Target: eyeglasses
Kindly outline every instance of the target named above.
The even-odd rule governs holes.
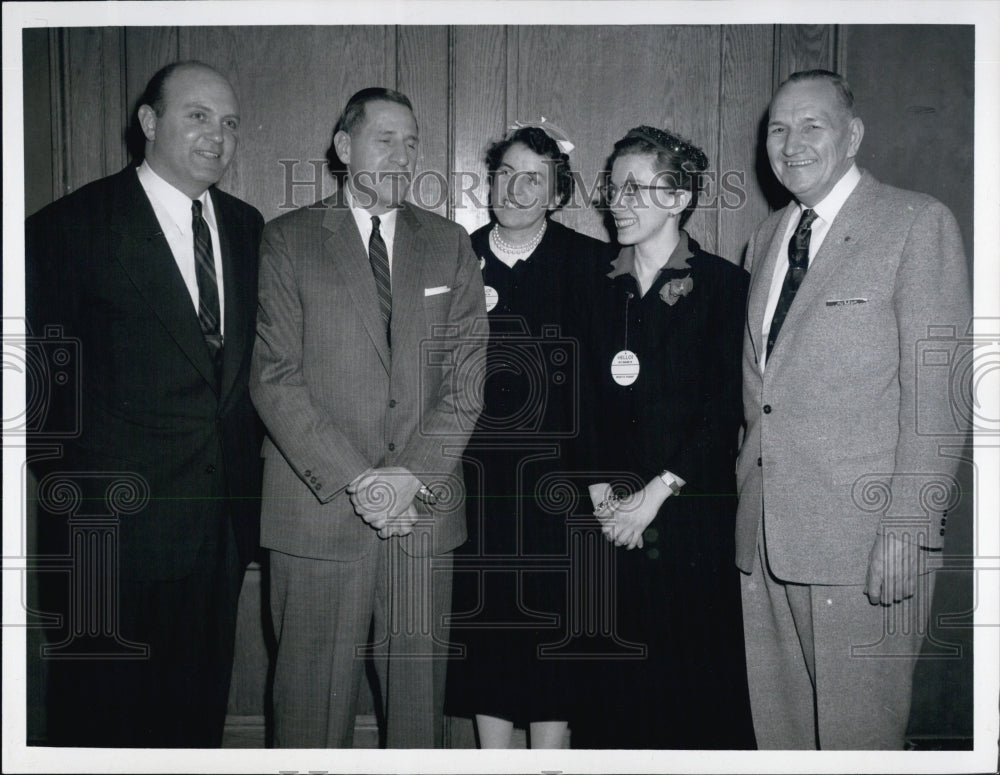
[[[618,201],[619,197],[633,201],[640,199],[641,193],[646,191],[659,190],[675,192],[677,189],[671,186],[664,186],[640,184],[633,181],[627,181],[622,187],[612,183],[605,184],[599,189],[607,203],[613,203]]]

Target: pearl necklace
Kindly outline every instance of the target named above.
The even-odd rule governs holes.
[[[540,243],[547,229],[547,219],[546,219],[537,233],[526,243],[522,245],[513,245],[503,240],[499,233],[499,225],[495,225],[490,232],[490,242],[495,251],[505,253],[509,255],[518,255],[529,254],[535,250]]]

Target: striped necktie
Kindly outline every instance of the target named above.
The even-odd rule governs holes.
[[[372,230],[369,242],[369,258],[375,282],[380,311],[386,330],[387,341],[391,346],[390,326],[392,309],[390,272],[387,248],[380,232],[380,218],[372,215]]]
[[[208,225],[202,215],[202,202],[195,199],[192,204],[192,222],[196,276],[199,296],[198,315],[203,335],[213,357],[217,357],[222,348],[223,342],[220,324],[220,307],[218,286],[211,237]]]
[[[767,340],[767,359],[770,360],[771,352],[796,293],[808,269],[808,259],[812,224],[818,216],[812,209],[805,209],[802,214],[788,245],[789,266],[780,293],[777,305],[774,312]]]

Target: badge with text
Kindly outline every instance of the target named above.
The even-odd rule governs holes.
[[[487,285],[484,287],[485,295],[485,304],[487,312],[492,311],[498,303],[499,299],[499,293],[492,287]]]
[[[640,370],[640,364],[637,355],[633,352],[626,349],[618,352],[614,357],[611,364],[611,373],[612,377],[617,384],[624,386],[631,385],[638,377]]]

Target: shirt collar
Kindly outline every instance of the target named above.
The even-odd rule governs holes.
[[[144,160],[137,169],[137,174],[144,189],[150,197],[155,199],[159,205],[166,211],[184,233],[192,233],[192,199],[169,183],[156,173],[148,163]],[[208,190],[206,190],[197,199],[203,203],[203,216],[210,225],[215,226],[214,212]]]
[[[691,244],[691,237],[682,229],[680,233],[681,238],[678,242],[667,261],[660,269],[659,272],[669,269],[689,269],[688,259],[694,256]],[[631,274],[635,276],[634,266],[635,262],[635,246],[629,245],[622,248],[616,258],[611,262],[612,270],[607,274],[607,278],[614,278],[626,274]]]
[[[372,228],[371,213],[358,205],[354,199],[348,182],[344,187],[346,202],[363,235],[370,234]],[[383,235],[394,234],[395,224],[399,208],[392,208],[379,216],[380,222],[380,231]]]
[[[824,223],[831,224],[861,179],[861,174],[855,163],[849,169],[834,186],[824,199],[812,208],[807,208],[800,203],[800,213],[806,209],[812,209]]]

